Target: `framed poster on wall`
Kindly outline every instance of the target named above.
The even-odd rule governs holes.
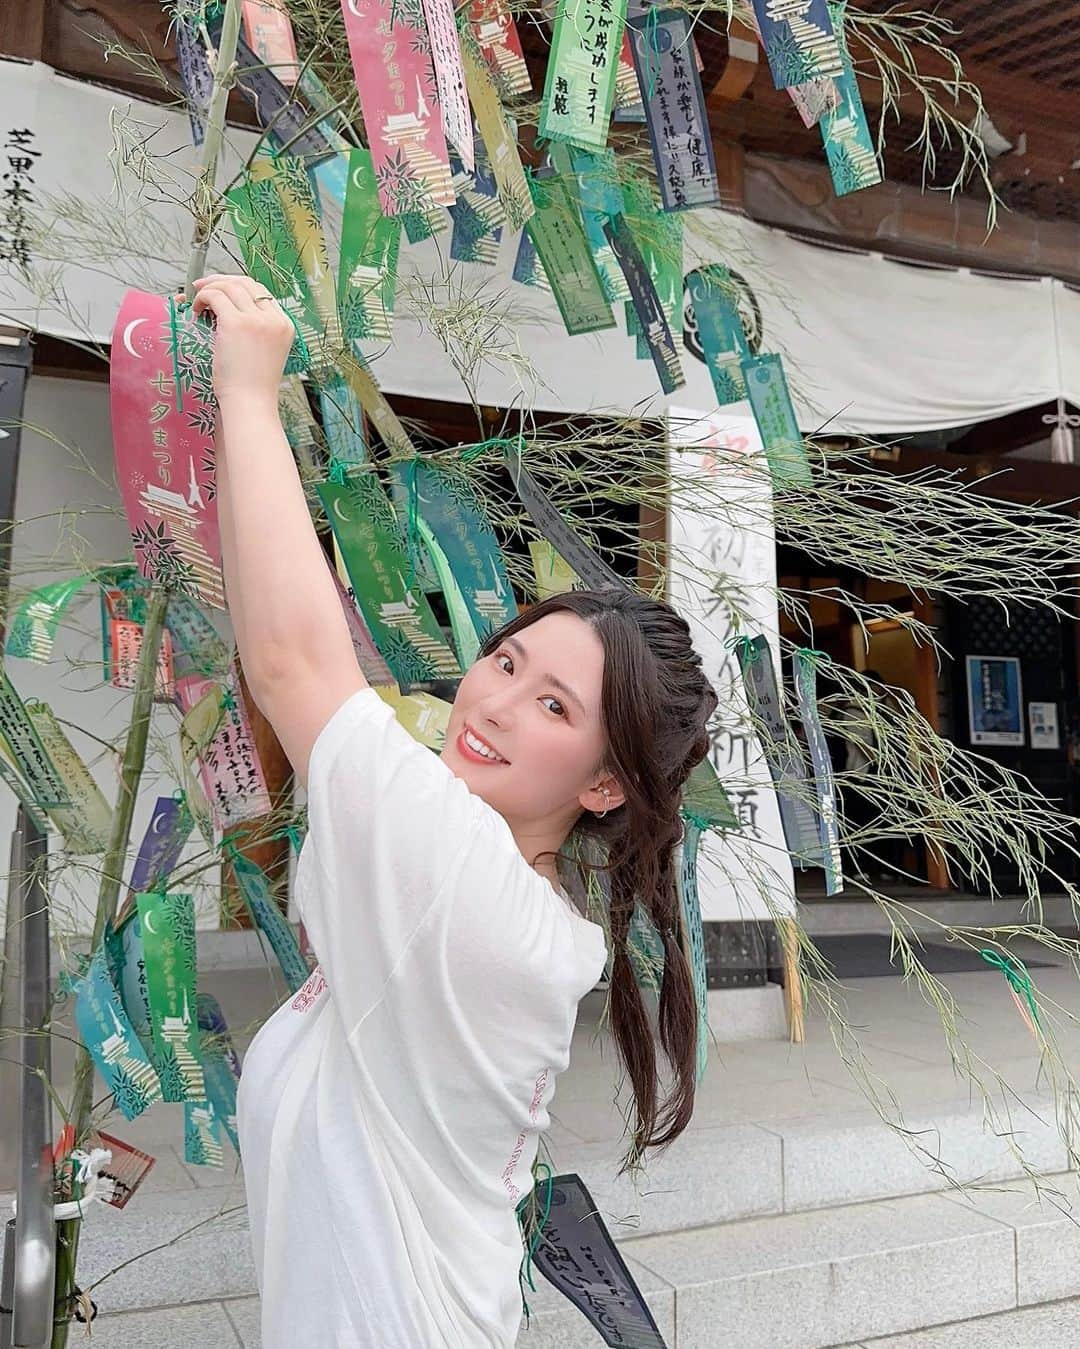
[[[1019,658],[968,655],[966,661],[970,737],[972,745],[995,746],[1023,746],[1025,741],[1022,713],[1021,671]]]

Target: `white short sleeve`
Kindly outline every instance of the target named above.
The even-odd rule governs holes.
[[[524,860],[505,821],[449,770],[435,754],[412,739],[377,693],[368,688],[351,695],[327,722],[312,748],[308,773],[309,832],[300,859],[297,901],[310,939],[350,1035],[381,1000],[392,980],[408,979],[455,990],[487,985],[493,999],[504,1005],[520,987],[524,1007],[541,990],[574,1003],[597,982],[606,956],[601,928],[580,916]]]

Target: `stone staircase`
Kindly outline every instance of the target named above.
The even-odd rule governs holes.
[[[895,979],[852,980],[853,1018],[881,1076],[895,1089],[908,1141],[872,1110],[832,1048],[823,1022],[811,1015],[805,1047],[763,1042],[720,1046],[709,1064],[693,1126],[666,1154],[652,1160],[646,1181],[614,1180],[622,1124],[613,1095],[613,1046],[595,1031],[598,1001],[585,999],[571,1069],[558,1084],[549,1147],[554,1167],[582,1175],[645,1294],[670,1349],[805,1349],[881,1345],[901,1349],[1047,1349],[1080,1345],[1080,1195],[1050,1097],[1037,1078],[1038,1056],[997,975],[948,975],[947,984],[972,1018],[971,1041],[1018,1092],[990,1122],[948,1070],[925,1008]],[[157,1106],[141,1119],[113,1130],[158,1157],[154,1172],[123,1214],[98,1206],[86,1224],[80,1270],[84,1287],[121,1267],[96,1289],[95,1349],[259,1345],[258,1316],[241,1181],[234,1158],[220,1171],[183,1165],[180,1106]],[[538,1276],[520,1349],[590,1349],[603,1343],[575,1309]],[[206,985],[220,998],[232,1025],[242,1024],[237,1000],[253,1002],[269,989],[267,971],[216,968],[204,961]],[[1040,970],[1039,986],[1074,1012],[1080,999],[1068,969]],[[1041,1200],[1025,1172],[1017,1150],[1040,1177]]]

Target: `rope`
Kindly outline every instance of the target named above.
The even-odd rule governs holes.
[[[1014,994],[1024,996],[1036,1025],[1040,1025],[1038,1007],[1034,994],[1034,986],[1022,962],[1016,957],[1006,954],[1002,954],[990,948],[984,948],[978,953],[987,963],[1001,969]]]

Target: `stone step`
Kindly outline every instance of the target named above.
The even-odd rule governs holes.
[[[1080,1190],[1075,1172],[1042,1178],[1039,1194],[1030,1182],[966,1193],[931,1194],[762,1218],[623,1241],[620,1246],[671,1349],[818,1349],[883,1345],[895,1349],[969,1349],[1018,1349],[1049,1349],[1080,1343]],[[258,1347],[258,1312],[244,1211],[228,1188],[141,1193],[126,1215],[101,1208],[86,1223],[80,1266],[81,1284],[92,1289],[100,1313],[94,1336],[96,1349],[126,1349],[137,1344],[196,1349],[205,1344]],[[518,1338],[519,1349],[595,1349],[601,1342],[577,1311],[538,1275],[536,1292],[527,1292],[531,1321]]]
[[[584,1141],[564,1126],[555,1124],[549,1134],[550,1160],[558,1173],[580,1173],[617,1239],[723,1224],[752,1217],[798,1213],[869,1201],[946,1191],[957,1185],[1011,1182],[1030,1172],[1045,1174],[1068,1171],[1071,1159],[1048,1100],[1035,1098],[1013,1103],[1007,1120],[986,1121],[981,1104],[963,1108],[945,1106],[923,1113],[904,1113],[902,1131],[868,1109],[808,1118],[690,1129],[662,1154],[650,1158],[647,1175],[635,1182],[630,1176],[616,1177],[620,1150],[608,1131],[608,1141]]]
[[[621,1249],[674,1289],[678,1349],[812,1349],[863,1344],[884,1336],[904,1336],[884,1342],[908,1349],[952,1346],[959,1329],[942,1325],[1080,1297],[1080,1228],[1075,1221],[1080,1199],[1075,1173],[1045,1178],[1041,1206],[1028,1182],[1000,1192],[983,1191],[971,1198],[954,1193],[923,1195],[762,1219],[633,1240]],[[979,1343],[1043,1349],[1043,1340],[1008,1339],[1004,1329],[1001,1338]],[[1079,1324],[1075,1309],[1069,1312],[1074,1327]],[[960,1337],[956,1345],[975,1344]]]

